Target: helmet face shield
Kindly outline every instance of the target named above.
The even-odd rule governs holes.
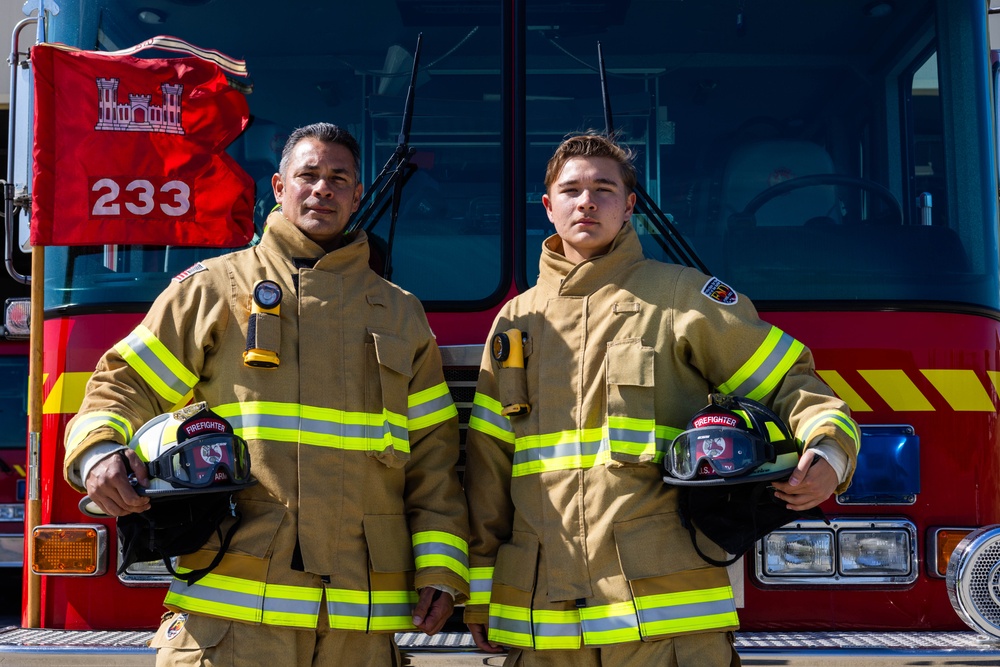
[[[220,433],[200,436],[190,439],[166,451],[148,464],[151,475],[177,486],[188,488],[204,488],[220,483],[247,483],[250,479],[250,463],[247,445],[243,439],[233,434]]]
[[[664,461],[666,472],[677,479],[692,480],[697,476],[716,475],[724,478],[747,474],[762,464],[774,460],[774,447],[755,434],[735,428],[717,426],[691,429],[683,432],[675,438]]]

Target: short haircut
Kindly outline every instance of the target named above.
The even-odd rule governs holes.
[[[553,185],[568,160],[575,157],[593,157],[610,158],[619,164],[622,179],[627,193],[632,193],[636,187],[637,179],[636,170],[633,164],[634,154],[631,149],[623,148],[607,135],[594,132],[588,132],[583,134],[572,136],[564,140],[556,150],[547,165],[544,184],[547,192]]]
[[[356,139],[346,130],[334,124],[323,122],[319,122],[298,128],[291,133],[283,148],[279,166],[279,173],[284,179],[291,154],[297,144],[304,139],[315,139],[324,143],[338,144],[347,148],[350,152],[354,161],[356,182],[360,182],[361,166],[360,147]]]

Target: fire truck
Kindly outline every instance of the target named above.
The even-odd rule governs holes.
[[[251,125],[227,150],[256,181],[255,220],[258,231],[274,203],[270,184],[285,137],[296,127],[323,119],[348,127],[362,144],[364,181],[370,184],[396,149],[408,91],[414,94],[409,160],[397,216],[374,215],[370,232],[389,257],[387,278],[420,297],[435,331],[464,430],[471,408],[482,346],[502,303],[535,284],[541,241],[553,231],[540,204],[546,160],[567,133],[613,127],[620,142],[636,151],[641,193],[634,224],[649,257],[700,267],[753,300],[764,318],[812,348],[819,376],[848,404],[863,433],[859,464],[850,489],[821,506],[830,521],[795,521],[767,535],[730,570],[741,622],[736,648],[751,664],[997,664],[1000,636],[1000,237],[998,230],[998,69],[989,44],[987,0],[370,0],[362,3],[250,0],[29,0],[25,22],[45,41],[110,52],[165,34],[246,60],[252,78]],[[79,496],[62,479],[64,431],[100,355],[129,333],[172,276],[218,250],[171,246],[98,245],[32,248],[32,338],[41,342],[31,375],[38,407],[31,416],[22,626],[0,630],[0,657],[24,664],[153,664],[146,642],[159,622],[168,574],[158,563],[136,563],[119,576],[115,523],[82,515]],[[15,151],[6,189],[9,235],[30,225],[31,58],[15,45],[10,60],[17,85],[12,134]],[[397,636],[413,664],[500,664],[475,651],[458,613],[438,637]]]

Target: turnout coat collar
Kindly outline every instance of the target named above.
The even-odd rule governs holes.
[[[561,296],[584,296],[592,294],[599,289],[608,285],[608,275],[617,275],[645,259],[638,236],[630,222],[626,222],[613,241],[609,250],[606,254],[586,260],[575,265],[563,254],[562,239],[557,235],[553,235],[544,241],[539,264],[540,268],[539,283],[543,284]]]
[[[309,265],[310,268],[344,274],[369,270],[369,249],[367,235],[363,230],[358,230],[346,239],[346,244],[330,252],[309,238],[280,212],[276,211],[268,216],[264,233],[261,239],[260,248],[272,256],[294,263]],[[311,266],[306,260],[316,260]]]

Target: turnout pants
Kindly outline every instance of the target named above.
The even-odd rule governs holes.
[[[504,667],[735,667],[741,666],[740,658],[733,647],[733,633],[716,632],[680,636],[658,641],[646,642],[639,641],[601,647],[586,647],[576,650],[550,650],[512,649],[504,662]]]

